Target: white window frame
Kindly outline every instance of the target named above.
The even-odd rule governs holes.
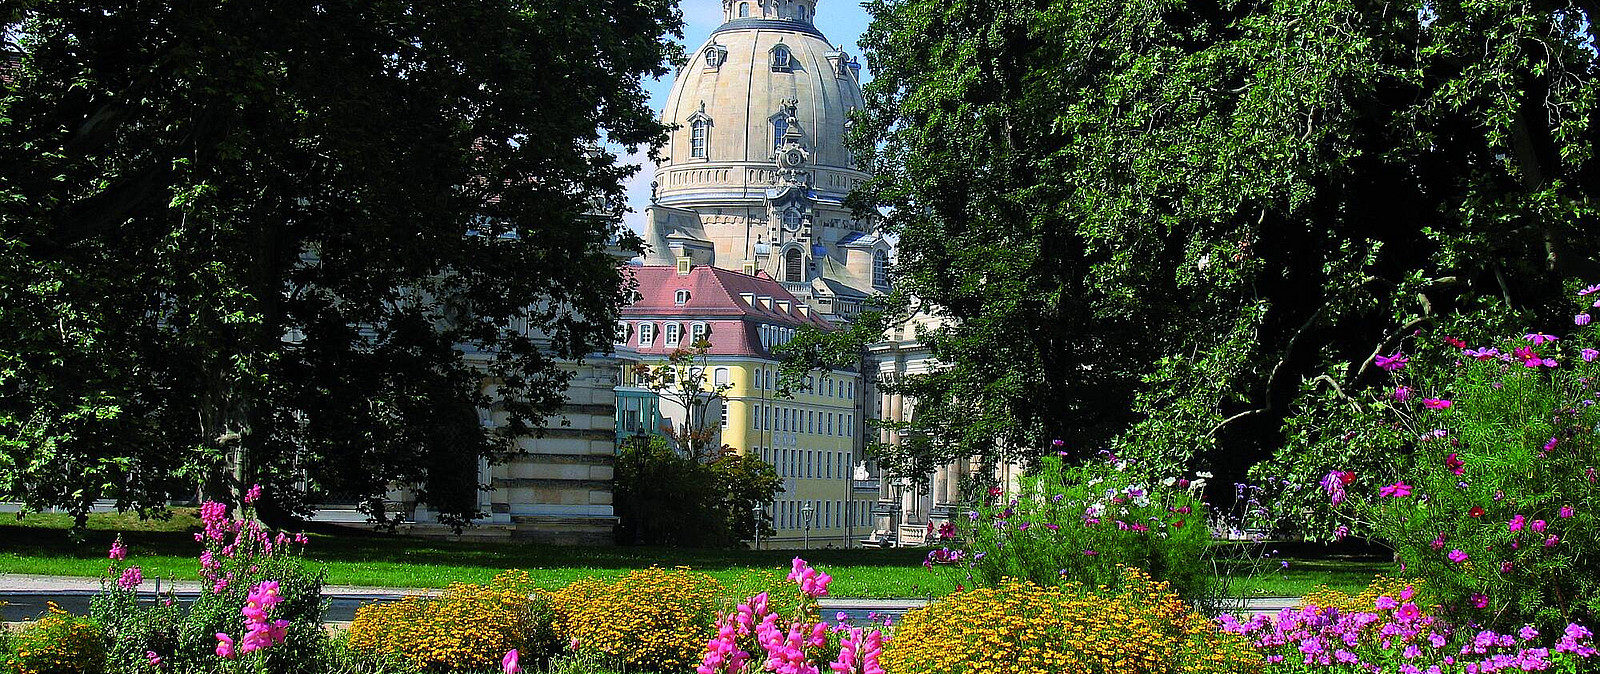
[[[702,119],[691,122],[690,152],[691,158],[708,158],[708,151],[709,121]]]
[[[684,305],[689,301],[691,294],[689,290],[685,289],[680,289],[675,292],[675,299],[674,301],[675,305],[680,306]]]
[[[642,348],[647,348],[653,346],[655,335],[655,325],[649,322],[639,323],[639,340],[638,345]]]
[[[673,322],[666,325],[664,337],[664,346],[668,348],[674,348],[678,347],[681,341],[682,329],[680,324]]]

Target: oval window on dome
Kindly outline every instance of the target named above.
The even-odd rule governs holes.
[[[774,72],[792,72],[792,56],[788,47],[784,45],[780,44],[772,49],[771,54],[771,70]]]

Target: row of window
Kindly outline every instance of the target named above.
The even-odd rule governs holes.
[[[664,345],[669,348],[675,348],[683,344],[684,328],[682,324],[673,322],[665,324],[662,330]],[[642,348],[648,348],[654,345],[657,334],[657,327],[654,323],[645,322],[637,324],[638,346]],[[709,327],[704,322],[693,322],[689,327],[687,345],[691,345],[709,336]],[[625,323],[623,327],[619,332],[619,343],[628,343],[628,327]]]
[[[693,120],[690,126],[690,153],[693,158],[708,158],[708,145],[710,120],[702,118]],[[773,150],[779,149],[784,143],[784,139],[788,129],[787,118],[780,116],[772,121],[772,128]]]
[[[788,448],[757,448],[762,459],[775,467],[780,477],[790,477],[806,479],[830,479],[851,477],[849,457],[849,452]]]
[[[851,520],[855,526],[870,526],[871,508],[869,503],[835,500],[778,500],[773,505],[773,523],[777,529],[803,529],[805,525],[805,504],[810,503],[812,507],[811,529],[842,528],[847,520]]]
[[[753,429],[847,437],[853,436],[853,414],[826,412],[815,410],[805,410],[767,405],[756,405],[751,416]],[[727,427],[727,418],[724,414],[724,427]]]
[[[854,381],[848,380],[840,380],[833,377],[825,376],[820,378],[820,384],[816,378],[808,376],[800,393],[811,394],[844,399],[855,399]],[[778,378],[778,370],[757,367],[755,371],[754,378],[754,388],[761,390],[771,390],[775,388]]]

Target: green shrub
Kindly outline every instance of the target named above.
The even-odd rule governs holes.
[[[930,553],[929,565],[948,562],[978,586],[995,587],[1005,578],[1023,579],[1044,586],[1071,581],[1090,587],[1117,587],[1125,577],[1118,566],[1142,568],[1157,580],[1168,583],[1181,596],[1195,598],[1204,595],[1211,579],[1205,560],[1210,541],[1206,508],[1194,495],[1204,482],[1178,481],[1147,483],[1126,471],[1126,464],[1117,460],[1097,460],[1083,466],[1067,466],[1058,457],[1046,457],[1038,468],[1023,477],[1019,494],[1008,500],[995,493],[983,506],[956,518],[966,549]]]
[[[106,671],[106,643],[104,631],[91,619],[69,615],[51,603],[49,612],[38,620],[25,626],[9,638],[3,661],[7,671],[16,674],[101,674]]]
[[[622,521],[617,533],[619,543],[703,547],[737,547],[754,538],[756,524],[750,514],[756,505],[770,502],[782,488],[775,469],[759,457],[723,452],[703,463],[673,449],[661,438],[634,438],[623,442],[616,461],[616,510]],[[761,522],[763,538],[776,533],[768,522]]]

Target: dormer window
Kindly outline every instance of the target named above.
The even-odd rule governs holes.
[[[653,346],[655,334],[655,326],[651,323],[641,323],[638,330],[639,338],[639,347],[646,348]]]
[[[886,252],[882,250],[876,250],[873,255],[872,280],[873,285],[877,287],[888,287],[887,276],[888,257]]]
[[[667,323],[665,331],[665,337],[664,346],[668,348],[675,348],[679,346],[681,338],[681,326],[677,323]]]
[[[691,126],[690,151],[691,157],[698,158],[707,158],[707,142],[709,125],[709,121],[702,119],[692,121]]]
[[[700,322],[691,323],[691,345],[697,345],[702,341],[706,340],[708,332],[707,324]]]
[[[781,115],[773,119],[772,125],[773,129],[773,147],[775,150],[781,147],[784,143],[784,139],[788,129],[787,118]]]
[[[690,297],[690,291],[685,289],[676,290],[675,297],[675,305],[681,306],[686,304]]]
[[[713,69],[717,69],[726,60],[727,48],[721,45],[713,43],[707,46],[703,52],[703,56],[705,67]]]
[[[771,52],[771,70],[774,72],[792,72],[792,55],[788,47],[780,43],[773,48]]]

